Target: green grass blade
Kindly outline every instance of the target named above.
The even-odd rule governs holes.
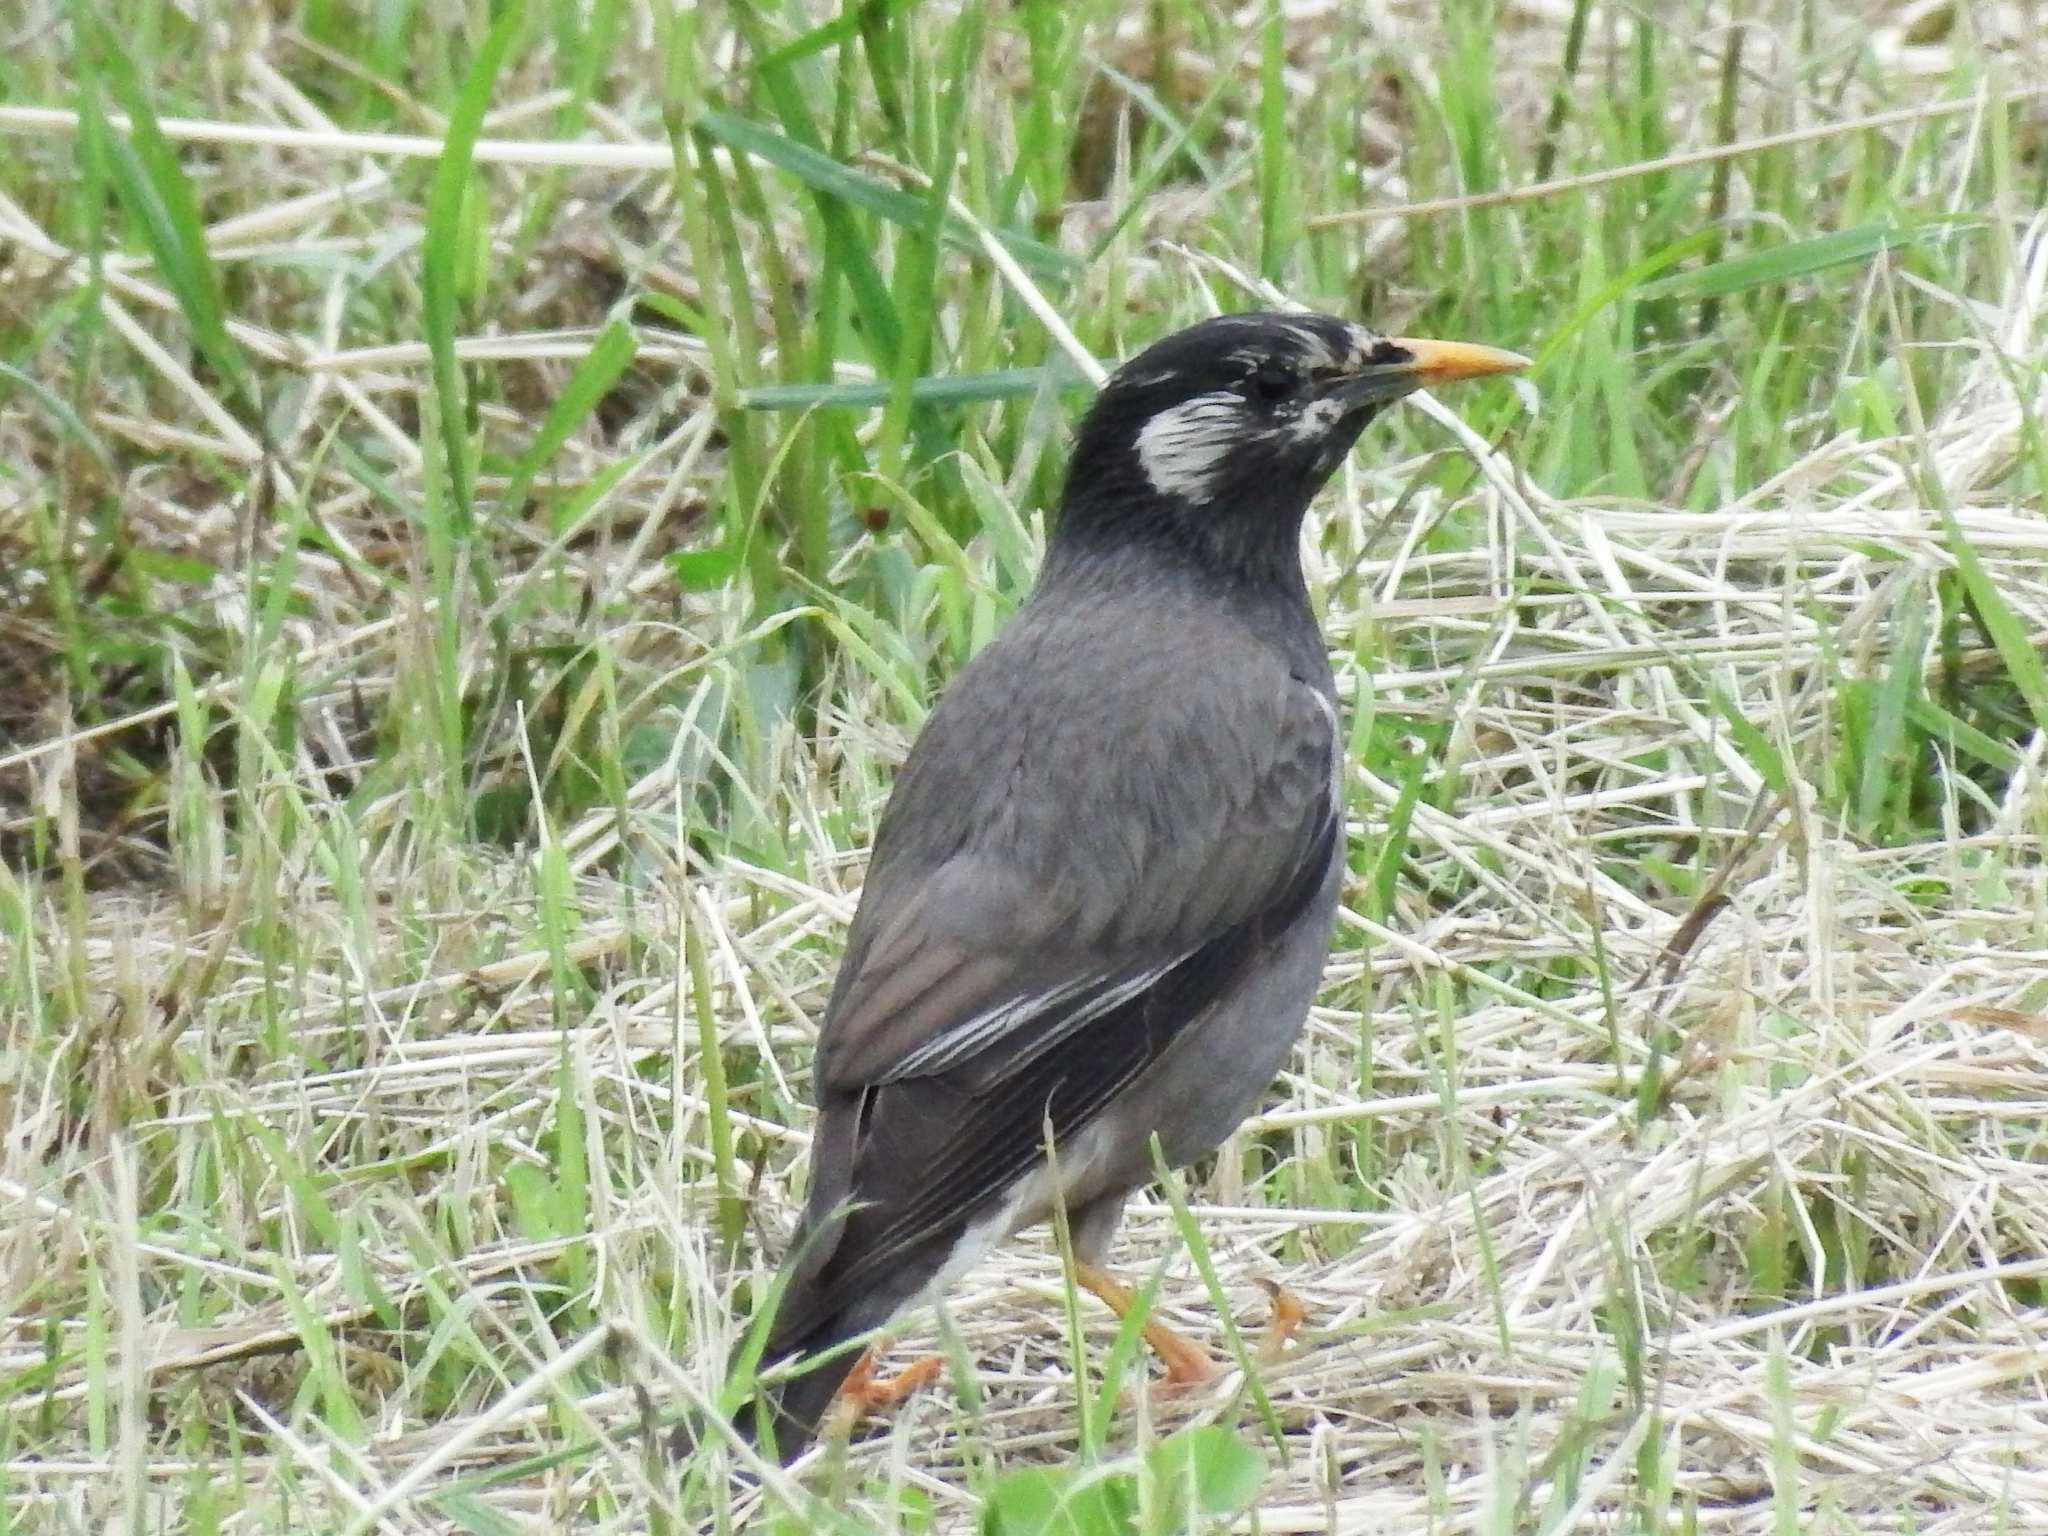
[[[1773,792],[1782,796],[1790,793],[1790,779],[1782,757],[1766,732],[1750,719],[1736,702],[1720,689],[1709,685],[1706,696],[1726,723],[1739,750],[1764,779]]]
[[[902,456],[911,427],[913,384],[931,358],[935,311],[940,302],[941,239],[949,218],[948,205],[959,155],[963,115],[983,40],[983,10],[977,2],[964,6],[950,31],[945,74],[953,85],[940,96],[928,162],[933,168],[931,185],[924,199],[923,221],[914,238],[902,242],[896,264],[893,298],[904,338],[892,379],[892,395],[874,455],[879,475],[902,478],[904,469]]]
[[[823,273],[829,311],[837,281],[843,280],[853,297],[872,359],[885,370],[893,370],[900,351],[900,319],[876,261],[872,236],[855,220],[856,203],[797,175],[812,192],[825,246]],[[791,69],[762,66],[758,77],[783,126],[782,135],[726,113],[723,118],[769,144],[789,143],[807,165],[846,169],[845,160],[853,153],[856,49],[841,51],[833,130],[833,153],[825,150],[806,94]],[[712,126],[694,117],[689,124],[700,143],[717,137]],[[743,7],[736,18],[751,37],[753,13]],[[758,156],[771,164],[779,163],[766,154]],[[833,339],[834,325],[825,339]]]
[[[1950,551],[1976,614],[2039,727],[2048,732],[2048,668],[2044,668],[2042,656],[2032,643],[2024,623],[2004,597],[1964,533],[1953,511],[1944,505],[1940,512]]]
[[[819,149],[806,145],[754,121],[714,108],[699,115],[694,126],[729,147],[772,164],[819,193],[913,230],[923,228],[929,214],[927,198],[900,190],[852,168]],[[1014,231],[996,229],[991,231],[1027,271],[1044,280],[1062,281],[1074,277],[1078,264],[1072,257],[1040,241]],[[959,248],[979,253],[980,242],[961,220],[948,216],[942,227],[943,238]]]
[[[256,404],[255,382],[245,356],[227,328],[225,300],[208,247],[199,203],[157,118],[138,71],[111,29],[92,17],[85,33],[91,38],[95,57],[82,94],[82,111],[98,118],[116,193],[137,222],[159,273],[175,298],[197,348],[220,377],[237,387],[253,410]],[[127,134],[110,131],[93,82],[100,79],[130,122]]]
[[[465,201],[471,192],[474,149],[497,77],[522,27],[522,0],[510,0],[493,24],[466,77],[450,119],[428,199],[422,257],[422,319],[428,347],[458,534],[466,534],[474,522],[473,484],[467,430],[467,391],[455,348],[461,286]]]
[[[2020,754],[2007,744],[1970,725],[1922,694],[1908,700],[1907,717],[1932,738],[1959,752],[1966,753],[2004,775],[2018,770],[2022,761]]]
[[[1588,295],[1563,322],[1550,332],[1534,357],[1534,372],[1541,373],[1544,367],[1588,322],[1622,297],[1632,292],[1648,293],[1655,274],[1710,246],[1714,237],[1712,231],[1700,231],[1651,253]]]
[[[615,320],[598,335],[589,352],[577,365],[566,385],[550,406],[539,430],[514,469],[498,505],[503,515],[517,518],[535,478],[615,385],[635,356],[636,342],[632,330],[623,320]]]
[[[1880,825],[1897,792],[1898,776],[1919,771],[1906,743],[1910,699],[1923,692],[1921,674],[1926,633],[1927,607],[1921,581],[1911,578],[1901,585],[1893,607],[1900,621],[1892,658],[1873,697],[1873,710],[1858,778],[1856,802],[1857,823],[1874,836],[1887,837],[1889,833]]]
[[[117,471],[106,446],[83,420],[72,406],[55,394],[33,375],[0,360],[0,382],[10,381],[33,397],[59,426],[85,450],[111,482],[117,479]],[[0,392],[0,400],[5,398],[4,392]]]
[[[1974,227],[1981,222],[1971,218],[1943,219],[1908,225],[1879,222],[1794,241],[1764,251],[1751,253],[1649,283],[1641,289],[1642,296],[1722,297],[1750,289],[1787,283],[1837,266],[1866,261],[1887,250],[1925,241],[1953,229]]]
[[[1419,804],[1431,762],[1431,753],[1415,753],[1409,758],[1402,776],[1396,802],[1388,813],[1386,827],[1374,858],[1368,886],[1371,897],[1370,915],[1384,923],[1392,916],[1401,866],[1406,854],[1414,810]]]
[[[1155,1177],[1171,1208],[1174,1223],[1201,1278],[1224,1333],[1228,1351],[1239,1368],[1262,1423],[1283,1456],[1288,1448],[1284,1431],[1246,1341],[1233,1316],[1203,1232],[1190,1207],[1178,1177],[1168,1164],[1158,1136],[1154,1134],[1150,1140]]]
[[[957,405],[1032,397],[1046,388],[1079,388],[1084,382],[1069,369],[1056,365],[917,378],[910,385],[910,401],[919,406]],[[800,411],[820,407],[840,409],[871,409],[889,404],[893,386],[884,382],[764,385],[745,390],[740,396],[743,408],[758,411]]]
[[[1285,258],[1293,243],[1294,131],[1295,103],[1289,99],[1285,79],[1287,33],[1280,0],[1268,0],[1261,32],[1258,160],[1260,227],[1260,273],[1274,283],[1283,280]]]

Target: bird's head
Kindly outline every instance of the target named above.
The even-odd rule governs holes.
[[[1477,345],[1388,337],[1341,318],[1305,313],[1239,313],[1205,320],[1159,341],[1126,363],[1104,385],[1083,423],[1071,459],[1057,542],[1085,542],[1097,535],[1122,542],[1156,531],[1176,544],[1233,561],[1270,549],[1291,561],[1300,517],[1368,423],[1383,407],[1421,387],[1521,369],[1529,360],[1514,353]]]

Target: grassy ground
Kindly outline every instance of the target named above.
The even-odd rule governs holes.
[[[1260,1531],[2048,1531],[2048,790],[2048,436],[2048,27],[2036,3],[1296,3],[1221,15],[1191,2],[675,9],[660,0],[359,4],[26,3],[0,22],[0,1529],[212,1532],[791,1529],[1170,1531],[1255,1510]],[[1066,1292],[1049,1238],[1015,1244],[951,1298],[953,1377],[850,1453],[763,1480],[708,1455],[679,1483],[648,1429],[705,1398],[799,1194],[809,1044],[888,779],[932,694],[1025,591],[1088,364],[1273,289],[1298,302],[1538,355],[1531,389],[1478,388],[1383,422],[1325,500],[1308,555],[1352,721],[1352,881],[1320,1006],[1268,1113],[1127,1224],[1120,1263],[1220,1351],[1282,1276],[1312,1313],[1297,1354],[1189,1402],[1134,1408],[1129,1340]]]

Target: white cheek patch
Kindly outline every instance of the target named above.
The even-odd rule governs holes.
[[[1153,488],[1160,493],[1196,501],[1206,495],[1216,481],[1223,462],[1238,445],[1247,426],[1244,402],[1234,393],[1221,391],[1198,396],[1152,416],[1135,439],[1139,462]]]
[[[1336,398],[1323,398],[1311,402],[1286,426],[1287,435],[1297,443],[1313,440],[1325,435],[1335,428],[1345,413],[1345,406]]]

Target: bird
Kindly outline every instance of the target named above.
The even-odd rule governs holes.
[[[1064,1210],[1079,1282],[1122,1315],[1132,1299],[1105,1266],[1127,1197],[1155,1179],[1154,1142],[1176,1169],[1212,1152],[1267,1094],[1305,1022],[1331,947],[1344,860],[1343,739],[1334,678],[1302,569],[1299,537],[1309,505],[1377,413],[1417,388],[1527,368],[1520,354],[1473,344],[1384,336],[1360,323],[1307,311],[1230,313],[1201,320],[1146,347],[1107,378],[1079,425],[1037,582],[1007,625],[943,690],[900,767],[881,820],[816,1047],[808,1195],[784,1264],[756,1375],[779,1375],[733,1423],[790,1462],[811,1442],[843,1387],[870,1384],[871,1361],[851,1343],[940,1291],[1007,1238]],[[1145,1332],[1176,1383],[1214,1371],[1200,1347],[1156,1325]]]

